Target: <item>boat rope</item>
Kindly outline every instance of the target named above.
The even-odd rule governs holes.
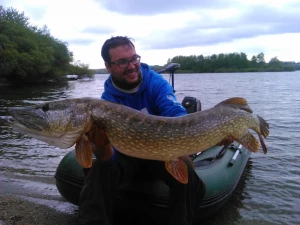
[[[209,163],[213,162],[218,159],[222,158],[225,154],[227,150],[231,145],[226,145],[214,156],[205,158],[201,160],[194,162],[194,165],[195,167],[209,164]],[[190,157],[192,160],[193,161],[199,156],[201,152],[196,154],[190,156]]]

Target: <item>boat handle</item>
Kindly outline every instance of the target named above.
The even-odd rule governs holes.
[[[241,154],[242,145],[240,144],[237,149],[235,153],[231,159],[229,163],[229,166],[233,166],[233,164],[234,164],[236,160],[238,155],[239,155],[240,152]]]

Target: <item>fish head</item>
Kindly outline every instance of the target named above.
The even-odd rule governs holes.
[[[86,102],[77,100],[61,100],[57,101],[47,102],[43,104],[39,105],[23,107],[13,107],[8,109],[10,116],[2,119],[16,131],[35,138],[54,146],[64,149],[68,148],[75,144],[78,139],[88,131],[91,129],[92,123],[90,114],[91,110]]]

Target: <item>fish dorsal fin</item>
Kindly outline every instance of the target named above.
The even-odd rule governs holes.
[[[177,160],[170,161],[166,161],[165,163],[165,167],[168,172],[178,181],[184,184],[188,183],[188,171],[186,163],[182,160],[181,159],[177,159]]]
[[[251,108],[248,105],[247,100],[241,97],[232,97],[234,98],[230,98],[219,103],[215,106],[215,107],[223,105],[227,105],[232,107],[241,109],[251,113],[253,112]]]

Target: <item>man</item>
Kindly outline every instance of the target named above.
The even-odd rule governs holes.
[[[162,161],[139,159],[125,155],[117,151],[110,143],[103,130],[98,130],[91,139],[93,151],[97,158],[87,175],[83,189],[79,201],[79,216],[80,224],[101,224],[106,225],[113,224],[113,218],[112,209],[114,197],[118,186],[131,180],[137,172],[143,171],[147,172],[151,171],[151,175],[163,180],[170,187],[169,196],[169,224],[174,225],[183,225],[192,224],[193,217],[205,192],[205,186],[195,172],[193,166],[188,157],[183,157],[188,167],[188,184],[183,184],[179,182],[168,173]],[[169,83],[160,75],[155,72],[146,64],[140,62],[141,57],[136,52],[135,47],[129,38],[118,36],[106,40],[102,48],[101,54],[105,63],[105,67],[110,74],[104,85],[105,90],[101,97],[103,99],[122,104],[149,114],[172,117],[185,115],[186,111],[177,100]]]

